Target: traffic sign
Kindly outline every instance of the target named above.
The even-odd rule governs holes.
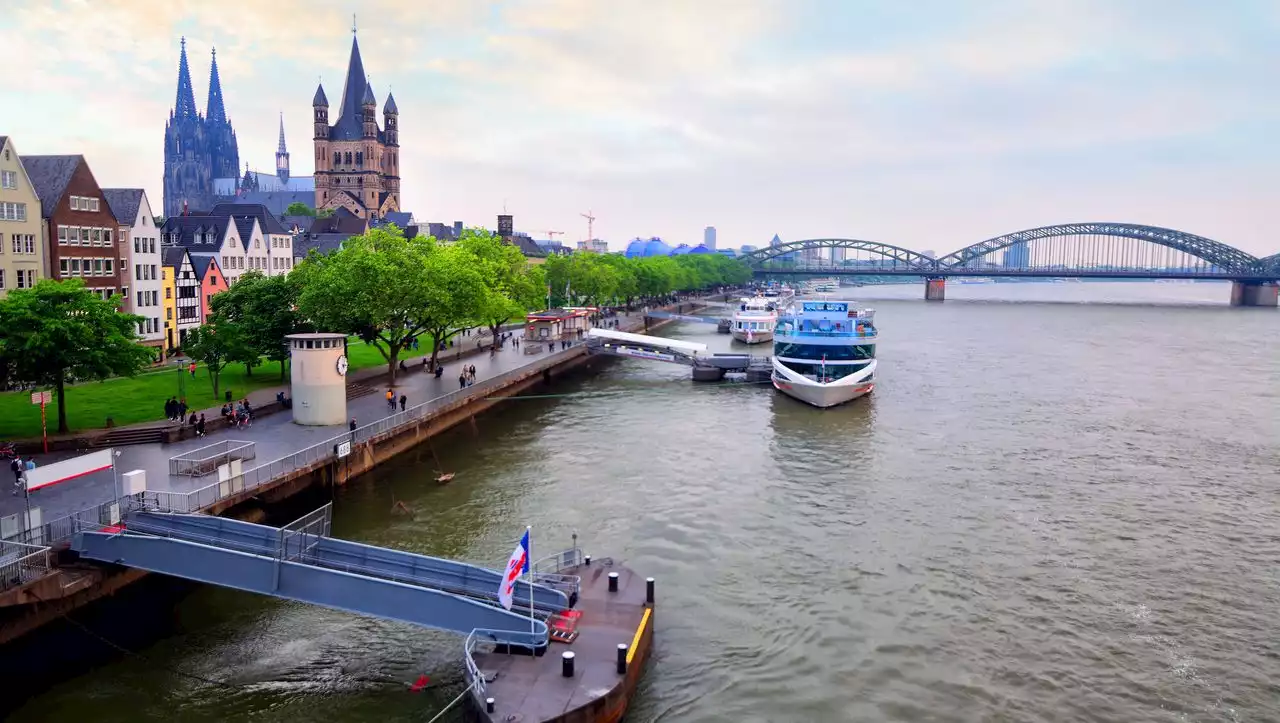
[[[41,391],[31,393],[31,404],[47,404],[51,402],[51,391]]]

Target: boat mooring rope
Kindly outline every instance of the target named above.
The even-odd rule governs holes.
[[[447,712],[467,695],[470,693],[475,684],[474,682],[465,688],[461,693],[433,717],[427,723],[435,723]]]

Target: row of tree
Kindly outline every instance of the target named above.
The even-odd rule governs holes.
[[[501,327],[532,309],[557,305],[608,305],[658,299],[678,292],[746,282],[751,272],[729,258],[708,254],[630,259],[622,256],[585,253],[551,257],[540,265],[531,264],[516,247],[482,229],[467,229],[455,244],[442,244],[430,237],[405,238],[400,230],[390,225],[347,240],[340,249],[323,255],[314,252],[287,275],[268,277],[252,271],[211,299],[207,323],[187,333],[182,352],[207,365],[215,397],[219,392],[219,376],[229,363],[244,364],[248,373],[265,360],[279,361],[282,381],[289,352],[286,335],[315,330],[353,334],[381,351],[393,382],[401,354],[420,338],[432,345],[431,366],[437,365],[440,346],[466,328],[485,326],[496,338]],[[27,385],[56,391],[59,432],[67,432],[65,389],[67,383],[136,374],[152,361],[151,350],[139,345],[135,331],[143,318],[119,312],[121,297],[104,300],[84,288],[81,280],[41,281],[32,289],[12,291],[0,301],[0,389]]]

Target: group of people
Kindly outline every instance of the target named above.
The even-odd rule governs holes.
[[[464,365],[459,375],[460,388],[465,388],[474,384],[476,379],[476,367],[473,365]]]
[[[223,405],[220,412],[222,417],[227,420],[230,425],[238,429],[245,428],[252,425],[252,408],[247,397],[234,405],[227,403]],[[198,436],[203,436],[203,415],[201,415],[200,423],[197,427]]]
[[[26,472],[36,469],[34,461],[29,459],[23,460],[20,456],[15,454],[10,463],[10,468],[15,477],[14,484],[13,495],[17,495],[26,490]]]
[[[188,408],[185,397],[180,400],[175,396],[171,396],[165,403],[164,407],[167,420],[181,423],[185,419]]]
[[[385,395],[389,410],[392,412],[396,411],[397,398],[392,388],[388,388]],[[401,394],[398,399],[400,412],[406,411],[407,401],[407,395]]]

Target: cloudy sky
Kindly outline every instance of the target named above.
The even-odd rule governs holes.
[[[310,173],[310,100],[321,78],[332,101],[340,94],[356,12],[364,63],[381,101],[393,89],[401,112],[403,206],[421,219],[490,225],[505,205],[519,228],[539,237],[557,229],[568,242],[586,237],[585,211],[594,211],[596,234],[618,249],[636,235],[697,242],[705,225],[718,226],[721,246],[813,237],[861,237],[945,252],[1003,232],[1068,221],[1124,221],[1166,226],[1206,235],[1263,256],[1280,250],[1271,222],[1280,208],[1280,42],[1280,3],[1273,0],[591,0],[277,0],[266,4],[233,0],[6,0],[0,16],[0,42],[10,63],[0,88],[0,132],[12,135],[21,153],[85,153],[102,185],[145,187],[155,206],[161,202],[163,124],[174,100],[180,36],[186,35],[198,103],[204,107],[210,47],[216,46],[228,112],[238,132],[241,160],[271,170],[280,111],[284,113],[295,175]]]

